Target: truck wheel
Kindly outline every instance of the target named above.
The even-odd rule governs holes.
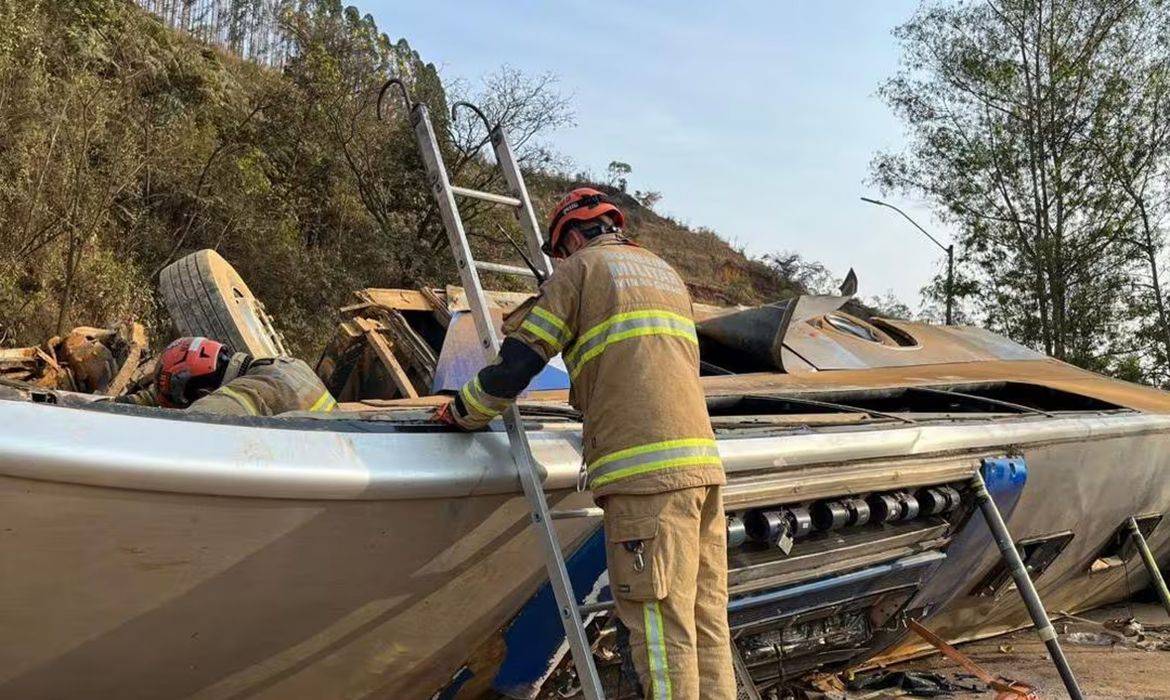
[[[234,268],[214,250],[204,249],[188,255],[163,269],[159,277],[159,287],[165,304],[179,332],[184,335],[208,337],[223,343],[236,352],[246,352],[256,357],[269,357],[286,354],[282,341],[260,303]]]

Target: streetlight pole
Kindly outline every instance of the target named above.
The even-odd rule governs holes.
[[[946,306],[945,315],[945,324],[950,326],[953,322],[954,276],[954,244],[944,245],[903,211],[897,207],[886,202],[865,197],[859,197],[862,201],[894,210],[914,226],[932,242],[947,254]]]

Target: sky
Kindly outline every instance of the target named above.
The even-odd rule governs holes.
[[[791,250],[827,265],[839,277],[855,267],[865,298],[892,292],[912,307],[918,307],[920,288],[941,268],[944,254],[894,211],[858,201],[861,195],[883,198],[867,181],[874,152],[902,148],[904,128],[877,96],[877,88],[898,68],[899,48],[891,30],[911,16],[918,0],[747,2],[644,1],[635,3],[477,2],[458,0],[357,0],[355,5],[393,39],[404,38],[447,79],[476,80],[506,64],[530,74],[553,73],[559,77],[559,89],[572,100],[576,123],[544,139],[581,169],[600,175],[612,159],[632,165],[629,188],[660,191],[664,197],[655,208],[688,224],[710,227],[752,256]],[[922,202],[885,196],[946,244],[952,235]]]

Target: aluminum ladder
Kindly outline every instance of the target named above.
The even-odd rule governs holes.
[[[390,86],[397,86],[409,110],[411,122],[428,177],[466,294],[486,361],[493,361],[500,347],[479,275],[479,269],[548,279],[552,265],[541,249],[543,238],[520,170],[501,125],[491,126],[483,113],[473,105],[461,101],[452,106],[452,117],[459,106],[471,109],[484,123],[511,197],[458,187],[451,184],[426,105],[412,102],[404,82],[392,78],[382,88],[378,99],[377,112],[380,119],[382,99]],[[604,692],[581,615],[606,607],[596,604],[578,607],[553,521],[560,518],[596,517],[602,514],[599,508],[550,511],[518,407],[514,402],[502,415],[512,454],[525,495],[531,507],[531,518],[544,549],[546,566],[583,694],[589,700],[603,700]],[[506,206],[513,210],[525,235],[529,261],[534,270],[476,261],[473,257],[455,196]]]

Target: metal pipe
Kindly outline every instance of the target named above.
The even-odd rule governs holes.
[[[1131,516],[1127,522],[1133,538],[1141,555],[1142,560],[1151,576],[1152,582],[1166,612],[1170,615],[1170,592],[1155,559],[1135,518]]]
[[[616,605],[613,599],[609,600],[583,604],[578,607],[579,614],[583,617],[595,613],[615,609]]]
[[[981,473],[977,471],[971,481],[976,501],[999,549],[1035,626],[1039,637],[1043,641],[1068,693],[1073,700],[1082,700],[1083,696],[1059,643],[1055,630],[1050,621],[1006,525],[994,501],[988,491]]]
[[[953,324],[953,308],[954,286],[954,244],[949,244],[946,249],[948,262],[947,263],[946,298],[945,318],[945,322],[948,326]]]

